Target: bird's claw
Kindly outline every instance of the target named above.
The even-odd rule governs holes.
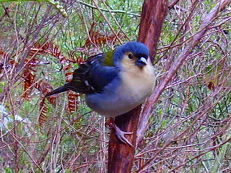
[[[116,136],[119,140],[120,141],[123,143],[127,144],[132,147],[134,146],[128,141],[128,139],[124,136],[127,135],[131,135],[134,133],[132,132],[127,132],[123,131],[117,126],[116,125],[114,122],[112,126],[114,128]]]

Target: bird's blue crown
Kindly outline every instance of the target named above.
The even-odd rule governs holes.
[[[133,42],[127,42],[126,44],[120,45],[122,46],[117,47],[114,53],[114,62],[115,66],[119,66],[120,64],[120,62],[126,52],[131,52],[135,55],[139,55],[137,54],[149,56],[149,51],[147,47],[143,43],[139,42],[131,41]]]

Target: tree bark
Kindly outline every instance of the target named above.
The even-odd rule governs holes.
[[[127,135],[127,139],[132,143],[133,147],[130,146],[119,141],[118,140],[115,135],[114,131],[111,132],[109,144],[108,155],[108,173],[127,173],[131,172],[132,166],[133,166],[134,156],[136,145],[136,134],[139,117],[140,112],[141,108],[139,105],[138,107],[129,112],[118,117],[116,117],[115,122],[116,124],[121,130],[129,132],[133,132],[133,135]]]
[[[127,135],[127,139],[132,143],[133,147],[122,143],[118,141],[113,130],[111,132],[108,151],[108,173],[127,173],[131,172],[133,164],[135,151],[136,148],[137,130],[139,120],[139,116],[141,111],[141,106],[138,107],[127,113],[122,115],[115,118],[115,123],[121,130],[134,133],[131,135]],[[167,13],[168,5],[168,0],[145,0],[143,4],[139,32],[138,41],[142,42],[147,45],[150,50],[151,59],[153,61],[156,53],[157,45],[160,35],[163,22]]]
[[[142,43],[146,44],[150,51],[151,59],[153,61],[156,54],[157,46],[159,39],[161,33],[162,25],[166,16],[168,8],[168,0],[146,0],[143,4],[141,17],[141,21],[139,30],[138,41],[142,42]]]

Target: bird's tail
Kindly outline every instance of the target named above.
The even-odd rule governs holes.
[[[45,97],[48,97],[52,95],[64,92],[69,90],[69,88],[65,85],[63,86],[62,86],[46,94]]]
[[[46,97],[63,92],[70,90],[72,90],[72,91],[84,94],[88,94],[94,92],[94,89],[91,88],[93,88],[88,82],[88,74],[90,70],[91,67],[90,67],[89,63],[84,63],[80,65],[79,68],[74,71],[72,80],[64,85],[56,89],[45,95],[45,97]]]

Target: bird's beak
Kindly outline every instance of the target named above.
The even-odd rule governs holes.
[[[146,65],[147,63],[147,59],[143,57],[140,57],[135,63],[138,67],[142,67]]]

